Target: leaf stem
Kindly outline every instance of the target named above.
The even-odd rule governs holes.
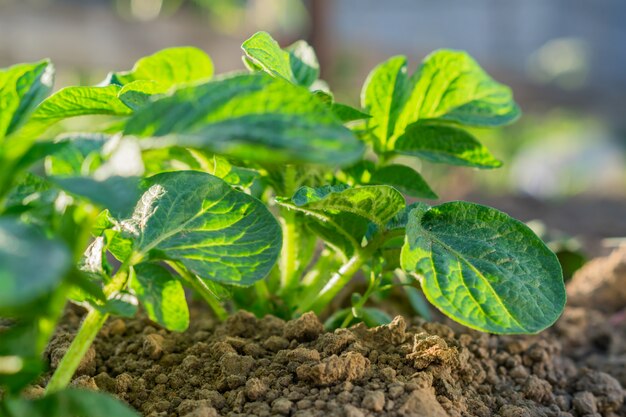
[[[356,318],[354,311],[359,311],[365,304],[369,298],[374,292],[380,288],[379,286],[381,279],[381,274],[376,274],[373,270],[370,277],[370,281],[365,293],[361,296],[356,304],[352,306],[351,312],[344,320],[340,328],[346,328],[352,322],[353,318]]]
[[[304,301],[298,308],[298,312],[303,313],[311,310],[319,313],[341,290],[350,281],[354,274],[360,270],[367,258],[363,252],[357,252],[331,276],[330,280],[326,284],[312,300],[306,296]]]
[[[297,286],[298,277],[296,273],[298,268],[298,235],[296,218],[296,214],[295,210],[290,210],[284,207],[281,211],[281,217],[280,221],[283,231],[283,238],[280,262],[281,282],[281,293],[289,293],[290,290]]]
[[[280,221],[283,233],[283,237],[280,261],[281,283],[281,293],[288,293],[293,288],[297,286],[298,252],[298,245],[299,243],[297,226],[296,211],[285,208],[280,209],[281,216]],[[286,197],[290,197],[295,193],[297,186],[297,173],[295,167],[291,165],[287,165],[285,169],[284,180],[284,189]]]
[[[109,314],[94,308],[87,315],[83,321],[79,330],[71,344],[48,383],[46,390],[46,394],[54,393],[61,390],[67,386],[74,374],[84,356],[93,342],[98,333],[108,318]],[[117,292],[122,290],[128,283],[130,262],[130,256],[128,261],[122,264],[109,283],[104,287],[104,294],[108,297]]]
[[[63,357],[46,388],[46,394],[50,394],[61,390],[67,386],[87,351],[108,317],[108,313],[104,313],[93,308],[87,315],[81,325],[80,329],[69,348]]]

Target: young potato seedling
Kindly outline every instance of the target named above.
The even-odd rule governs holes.
[[[302,40],[283,49],[266,33],[260,31],[242,44],[247,71],[214,76],[212,60],[202,51],[188,47],[166,49],[138,61],[130,72],[113,72],[97,87],[67,87],[51,95],[54,70],[49,61],[19,65],[0,71],[0,254],[0,350],[0,385],[4,391],[0,411],[7,415],[85,415],[100,406],[117,407],[115,415],[130,416],[135,413],[101,394],[83,394],[66,388],[85,353],[110,315],[133,316],[140,304],[150,319],[171,331],[184,331],[190,324],[184,286],[206,301],[220,320],[237,308],[289,318],[308,311],[323,312],[360,271],[368,278],[365,293],[352,293],[352,307],[332,312],[328,326],[347,326],[357,320],[376,326],[391,320],[384,312],[365,303],[393,286],[403,286],[409,303],[425,316],[429,313],[422,296],[449,317],[469,327],[491,333],[536,333],[551,325],[564,309],[565,293],[559,260],[526,225],[493,208],[460,201],[431,206],[421,201],[408,204],[406,198],[437,199],[437,195],[410,162],[412,157],[435,163],[488,169],[500,167],[499,161],[465,128],[503,126],[520,115],[509,88],[495,81],[466,53],[447,49],[434,52],[411,74],[405,57],[393,57],[373,69],[362,88],[360,109],[337,102],[325,82],[319,79],[319,66],[313,48]],[[33,402],[16,396],[43,371],[41,356],[68,299],[85,307],[88,311],[70,347],[47,384],[46,396]],[[74,131],[70,118],[95,115],[88,131]]]

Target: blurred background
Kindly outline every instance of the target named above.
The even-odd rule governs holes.
[[[395,54],[407,55],[414,68],[426,54],[437,48],[466,49],[494,78],[512,87],[525,115],[517,124],[495,132],[475,133],[506,165],[495,172],[424,165],[421,170],[444,200],[466,199],[491,205],[525,221],[540,220],[534,223],[554,245],[561,245],[593,255],[605,252],[626,238],[626,23],[626,2],[622,0],[471,0],[201,0],[0,0],[0,67],[50,57],[58,68],[57,88],[72,84],[94,84],[103,79],[108,71],[129,69],[137,59],[167,46],[194,45],[210,53],[218,72],[242,69],[240,43],[257,30],[267,30],[284,46],[302,37],[314,45],[321,62],[322,75],[343,102],[358,104],[360,88],[368,72],[379,62]]]

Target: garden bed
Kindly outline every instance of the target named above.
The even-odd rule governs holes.
[[[591,263],[580,272],[567,289],[575,306],[567,307],[562,317],[551,329],[536,336],[497,336],[466,330],[455,324],[428,323],[419,318],[407,319],[397,316],[390,325],[371,329],[359,325],[326,333],[316,316],[309,314],[288,322],[270,316],[260,319],[241,311],[220,324],[204,308],[192,308],[191,328],[183,333],[170,333],[145,318],[109,320],[82,364],[72,385],[110,392],[134,407],[146,416],[184,416],[188,417],[289,415],[294,416],[493,416],[512,417],[533,416],[626,416],[623,387],[626,383],[626,321],[616,308],[619,304],[589,306],[612,287],[616,290],[622,287],[626,278],[626,249]],[[54,366],[67,348],[80,321],[80,313],[73,309],[65,315],[65,324],[57,333],[46,353]],[[584,290],[587,298],[576,295]]]

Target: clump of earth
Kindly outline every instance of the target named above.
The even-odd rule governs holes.
[[[568,288],[572,303],[552,329],[535,336],[498,336],[479,333],[448,323],[429,323],[419,318],[396,317],[390,325],[369,329],[361,324],[348,329],[325,331],[316,315],[308,314],[287,322],[271,316],[259,319],[246,312],[239,312],[220,324],[206,310],[193,309],[190,329],[182,334],[168,332],[142,316],[131,320],[114,319],[109,321],[84,359],[72,385],[112,393],[148,417],[284,416],[305,417],[323,416],[360,417],[370,416],[435,417],[495,416],[508,417],[625,417],[626,354],[626,248],[607,257],[590,263],[574,277]],[[66,350],[81,319],[80,311],[69,310],[63,326],[49,345],[46,354],[53,370]],[[43,388],[31,387],[30,395],[37,395]],[[606,286],[620,286],[619,290],[609,291]]]

